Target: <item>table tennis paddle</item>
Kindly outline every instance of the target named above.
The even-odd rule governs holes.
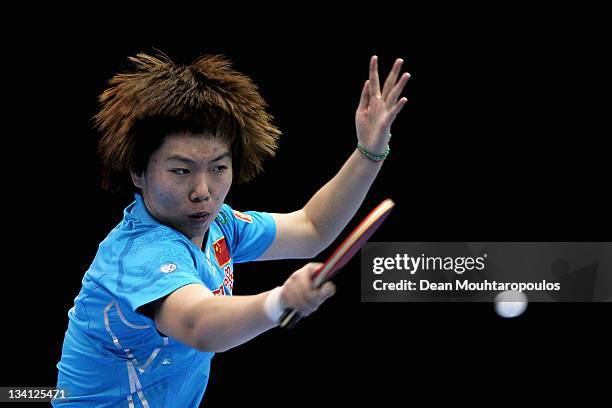
[[[394,202],[390,199],[385,199],[364,218],[361,222],[339,246],[318,270],[313,274],[313,285],[318,288],[326,282],[342,268],[360,249],[387,217],[394,206]],[[302,317],[293,309],[287,309],[280,318],[280,327],[287,328],[293,327]]]

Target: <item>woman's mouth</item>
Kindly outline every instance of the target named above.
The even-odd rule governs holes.
[[[210,215],[210,213],[206,212],[197,212],[199,213],[194,213],[188,216],[190,218],[196,222],[201,223],[203,223],[207,221]]]

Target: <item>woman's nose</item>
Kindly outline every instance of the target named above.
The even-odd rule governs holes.
[[[208,184],[202,176],[194,187],[191,193],[190,198],[192,201],[197,202],[207,201],[210,199],[211,195]]]

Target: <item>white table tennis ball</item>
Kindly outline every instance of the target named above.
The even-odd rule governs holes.
[[[495,298],[495,309],[498,315],[505,318],[512,318],[520,315],[527,309],[527,296],[522,292],[514,290],[508,290],[499,293]]]

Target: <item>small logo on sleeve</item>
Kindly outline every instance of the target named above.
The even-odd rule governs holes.
[[[169,273],[175,271],[177,267],[175,264],[171,263],[170,264],[166,264],[162,266],[161,265],[160,271],[163,273]]]
[[[236,218],[243,221],[250,223],[252,223],[252,219],[250,215],[236,210],[233,210],[233,213]]]
[[[217,216],[215,220],[222,224],[226,224],[228,221],[227,215],[222,211],[220,211]]]

